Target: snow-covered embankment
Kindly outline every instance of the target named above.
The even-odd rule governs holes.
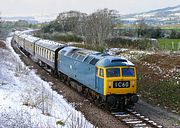
[[[13,50],[10,43],[12,38],[7,38],[6,44],[9,49],[4,49],[0,48],[0,102],[0,127],[4,128],[17,127],[39,127],[43,128],[48,127],[54,128],[55,127],[68,127],[66,128],[75,127],[93,127],[93,125],[88,122],[81,113],[75,110],[71,105],[67,103],[65,99],[50,88],[50,84],[53,84],[42,80],[39,76],[36,75],[35,70],[31,70],[26,66],[24,64],[20,59],[18,55]]]

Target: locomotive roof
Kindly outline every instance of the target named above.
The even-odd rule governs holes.
[[[61,53],[62,54],[78,60],[84,62],[94,65],[99,66],[105,67],[118,66],[132,66],[135,65],[126,59],[122,57],[116,56],[112,56],[106,53],[103,53],[95,51],[85,49],[81,48],[74,47],[70,46],[71,47],[66,47],[64,48],[60,51]]]
[[[36,44],[45,48],[49,49],[53,51],[55,51],[57,48],[62,47],[65,45],[57,42],[46,40],[40,40],[36,42]]]
[[[98,61],[96,65],[99,66],[106,67],[121,66],[134,66],[134,64],[126,59],[122,57],[116,56],[106,56],[104,57]]]

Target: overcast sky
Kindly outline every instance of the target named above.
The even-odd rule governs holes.
[[[180,5],[180,0],[0,0],[0,11],[2,16],[19,16],[36,15],[57,14],[64,11],[75,10],[83,12],[88,13],[88,14],[94,12],[98,9],[108,8],[109,9],[113,9],[119,11],[120,14],[125,14],[138,12],[142,12],[161,8],[173,6]]]

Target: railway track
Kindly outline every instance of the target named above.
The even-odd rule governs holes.
[[[162,127],[164,126],[160,125],[154,121],[149,119],[150,118],[145,117],[142,115],[138,113],[137,112],[130,109],[126,109],[126,112],[118,112],[112,113],[116,118],[120,120],[131,128],[164,128]]]
[[[114,116],[119,120],[124,123],[131,128],[163,128],[163,126],[159,125],[154,121],[150,120],[150,119],[145,117],[130,109],[126,109],[126,112],[115,112],[111,114]],[[28,58],[29,58],[24,52],[17,48],[15,44],[13,42],[12,45],[13,47],[16,51],[17,53],[17,50],[24,56]],[[41,67],[42,69],[46,71],[46,72],[51,74],[51,71],[44,67]]]

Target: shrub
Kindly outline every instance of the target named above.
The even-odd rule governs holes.
[[[121,47],[130,48],[134,48],[140,50],[148,50],[154,47],[157,47],[155,48],[159,49],[158,42],[150,39],[142,38],[138,38],[122,37],[116,37],[118,38],[114,38],[108,39],[105,41],[108,47]]]

